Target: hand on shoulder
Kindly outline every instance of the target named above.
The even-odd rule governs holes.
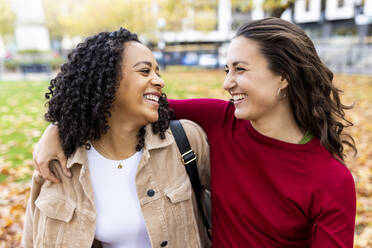
[[[50,171],[49,164],[52,160],[57,160],[61,166],[63,171],[64,175],[70,177],[71,173],[67,168],[67,159],[64,153],[59,139],[58,128],[56,125],[49,125],[44,132],[42,136],[38,142],[34,147],[33,155],[34,167],[40,174],[44,179],[56,183],[60,183],[60,180]]]

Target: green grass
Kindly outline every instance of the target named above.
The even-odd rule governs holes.
[[[212,70],[208,71],[204,70],[184,71],[171,71],[164,73],[163,78],[165,81],[166,85],[164,90],[167,94],[169,98],[178,98],[182,99],[189,98],[214,98],[229,99],[226,93],[222,87],[223,86],[224,72],[221,70]]]
[[[0,82],[0,165],[0,169],[4,169],[4,164],[11,168],[16,168],[22,165],[27,161],[29,166],[31,165],[30,161],[32,158],[32,150],[33,144],[37,141],[41,134],[41,132],[47,125],[43,119],[43,115],[45,111],[44,104],[44,96],[48,83],[46,82]],[[0,182],[4,181],[8,176],[4,174],[0,174]],[[27,180],[29,180],[29,176],[26,174]],[[19,181],[24,181],[20,177]]]

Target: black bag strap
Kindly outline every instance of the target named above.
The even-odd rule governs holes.
[[[196,156],[190,145],[182,125],[179,120],[171,120],[170,124],[170,128],[172,132],[182,157],[183,162],[192,185],[196,198],[198,207],[200,211],[202,219],[204,225],[207,230],[208,237],[211,241],[212,236],[211,235],[211,229],[208,221],[200,201],[201,197],[202,190],[198,173],[196,160]]]

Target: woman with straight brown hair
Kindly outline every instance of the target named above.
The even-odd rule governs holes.
[[[224,89],[230,93],[232,100],[228,102],[214,99],[171,100],[170,105],[175,111],[177,118],[187,118],[201,125],[207,134],[210,143],[213,238],[213,247],[276,247],[311,247],[316,248],[353,247],[356,201],[354,180],[350,172],[344,164],[344,145],[349,146],[356,151],[352,137],[344,133],[344,128],[352,124],[345,119],[344,110],[349,108],[341,104],[339,95],[341,91],[333,84],[333,74],[321,61],[312,42],[302,29],[294,24],[278,18],[267,18],[246,24],[239,28],[228,49]],[[60,154],[59,143],[55,144],[57,137],[52,134],[56,127],[50,127],[40,142],[38,150],[45,150],[50,144],[54,146],[54,153],[49,153],[48,157],[35,154],[36,166],[45,170],[47,162]]]

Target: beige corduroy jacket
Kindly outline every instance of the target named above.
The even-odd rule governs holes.
[[[152,247],[193,248],[210,246],[198,212],[194,194],[171,130],[167,129],[165,139],[161,139],[159,135],[154,135],[149,124],[146,128],[145,143],[143,155],[138,167],[136,177],[136,188],[142,211]],[[90,180],[89,169],[87,163],[87,153],[85,147],[80,147],[68,160],[68,166],[71,170],[73,177],[69,178],[63,176],[60,166],[52,166],[53,171],[61,180],[62,184],[54,184],[48,181],[44,181],[36,171],[33,177],[30,197],[26,212],[23,237],[23,246],[27,248],[31,247],[44,248],[88,248],[93,246],[96,224],[96,211],[92,186]],[[182,122],[192,148],[196,152],[199,173],[202,186],[209,188],[210,171],[209,166],[209,149],[206,136],[202,129],[191,121],[183,120]],[[130,223],[123,223],[123,225],[130,225]],[[119,198],[120,192],[116,192]]]

